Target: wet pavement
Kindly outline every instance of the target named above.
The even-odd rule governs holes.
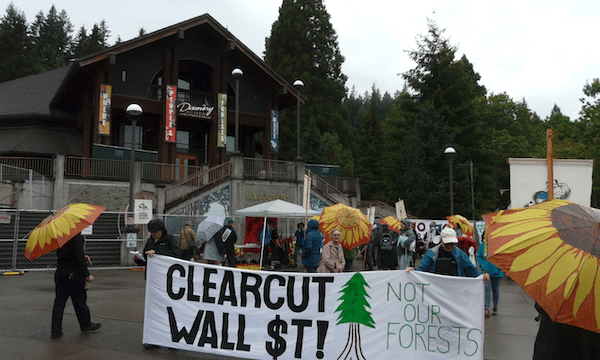
[[[183,359],[230,359],[234,358],[161,348],[157,349],[143,349],[142,342],[145,284],[143,271],[123,270],[92,270],[95,279],[88,293],[88,300],[93,322],[101,322],[102,326],[97,332],[81,333],[71,302],[67,303],[63,323],[63,337],[59,339],[50,339],[51,312],[54,299],[54,271],[27,272],[22,275],[0,275],[0,348],[2,359],[138,359],[158,358]],[[517,285],[510,279],[504,278],[500,286],[499,314],[486,319],[485,350],[485,359],[519,360],[532,358],[534,341],[538,326],[534,319],[537,314],[533,300]],[[356,260],[353,269],[359,270],[361,265]],[[292,270],[303,272],[301,267]]]

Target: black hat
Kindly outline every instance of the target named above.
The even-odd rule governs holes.
[[[166,227],[163,221],[159,219],[153,219],[147,224],[149,232],[156,232],[160,230],[164,231],[162,232],[166,231]]]

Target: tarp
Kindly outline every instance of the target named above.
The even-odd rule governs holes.
[[[311,209],[307,209],[303,207],[292,203],[277,199],[269,202],[262,203],[242,209],[236,211],[236,216],[266,217],[287,218],[299,218],[308,215],[309,218],[320,213]]]
[[[160,255],[155,255],[148,260],[143,335],[143,342],[166,347],[238,358],[261,359],[394,359],[428,360],[457,359],[482,360],[484,355],[484,283],[482,278],[464,278],[401,270],[340,273],[302,273],[246,270],[192,262]]]

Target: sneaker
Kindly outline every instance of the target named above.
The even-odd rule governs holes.
[[[62,331],[58,333],[51,333],[51,339],[57,339],[63,336],[63,332]]]
[[[497,308],[493,308],[492,313],[492,315],[496,316],[498,313],[498,312]]]
[[[89,323],[91,324],[86,327],[81,329],[82,332],[88,332],[97,330],[101,327],[101,323]]]
[[[491,316],[490,314],[490,310],[488,309],[486,309],[485,312],[485,316],[486,318]]]

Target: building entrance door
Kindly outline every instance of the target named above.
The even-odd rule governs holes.
[[[176,163],[178,170],[176,173],[177,181],[185,179],[197,171],[196,166],[198,166],[197,156],[190,154],[176,154]]]

